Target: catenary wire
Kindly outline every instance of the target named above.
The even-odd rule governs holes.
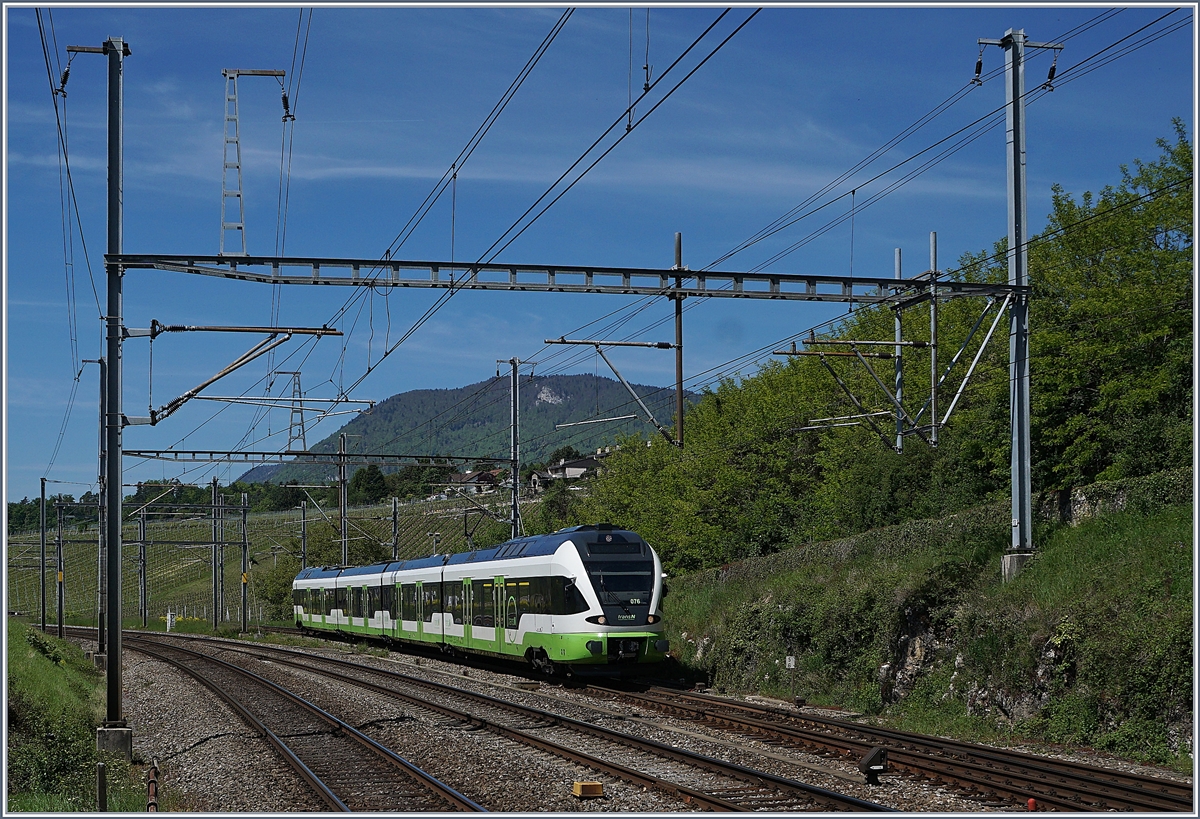
[[[751,246],[795,222],[795,215],[859,171],[864,169],[961,100],[977,85],[973,81],[960,88],[909,126],[800,203],[777,218],[731,250],[711,262],[702,269],[709,270]],[[1109,19],[1122,10],[1118,9],[1104,12],[1055,38],[1055,40],[1064,42]],[[999,66],[983,75],[979,85],[1003,73],[1005,69]],[[864,182],[854,184],[856,188],[861,188],[906,163],[901,163]],[[937,146],[940,142],[925,149],[926,151]],[[976,123],[971,123],[964,127],[968,128]],[[920,155],[916,154],[905,162]]]
[[[456,159],[456,163],[460,166],[465,159],[476,148],[491,126],[520,86],[554,39],[574,9],[568,9],[555,26],[523,68],[499,102],[496,104]],[[316,338],[304,340],[305,341],[283,359],[285,363],[302,351],[306,351],[297,369],[301,369],[304,363],[316,348]],[[207,419],[177,440],[172,446],[178,445],[212,421],[232,405],[226,405],[218,409]],[[353,297],[346,302],[329,323],[333,323],[341,320],[355,300]],[[334,408],[330,408],[309,423],[314,426],[320,422]],[[255,389],[265,379],[261,379],[244,392]],[[205,472],[209,469],[219,470],[219,466],[205,467]],[[303,67],[303,53],[306,53],[307,35],[305,41],[305,50],[302,54],[301,65]],[[298,21],[297,38],[298,43],[300,23]],[[242,440],[245,441],[250,434],[249,430]],[[396,241],[402,241],[403,231]],[[311,28],[311,10],[308,21]],[[329,383],[339,386],[329,378]],[[385,256],[390,255],[390,247]],[[295,54],[293,54],[293,68],[294,66]],[[413,218],[419,218],[416,213]]]
[[[374,369],[396,349],[400,346],[409,338],[435,314],[456,294],[458,289],[452,286],[443,292],[439,297],[413,325],[390,347],[385,351],[375,365],[369,366],[363,374],[354,383],[351,388],[352,389],[356,387],[366,379]],[[526,216],[539,205],[568,173],[581,163],[597,144],[614,128],[619,124],[624,115],[622,111],[622,115],[615,120],[613,125],[603,134],[597,140],[583,155],[572,164],[572,165],[551,187],[536,200],[534,204],[530,206],[522,216],[507,229],[495,243],[481,254],[479,258],[480,261],[490,253],[514,228],[524,220]],[[725,10],[717,19],[702,35],[695,41],[685,51],[672,65],[673,67],[708,33],[725,14],[729,10]],[[661,100],[655,106],[634,125],[634,128],[657,108],[659,104],[667,98],[665,97]],[[728,37],[719,46],[702,61],[700,65],[702,65],[728,41],[729,37]],[[734,33],[736,34],[744,25],[758,13],[757,9],[747,20],[742,23]],[[544,213],[546,209],[560,198],[562,194],[559,194],[559,196],[542,210],[541,212]],[[697,68],[692,70],[685,78],[692,76],[699,67],[698,65]],[[657,80],[651,85],[651,89],[657,84],[659,80]],[[680,86],[677,84],[667,96]],[[671,69],[669,68],[659,79],[666,75]],[[595,161],[588,169],[589,170],[596,165]],[[624,137],[619,137],[617,141],[618,144]],[[602,159],[604,155],[607,155],[607,150],[600,158]],[[515,240],[516,236],[514,236],[509,241]],[[524,227],[527,228],[532,221]],[[575,180],[576,181],[583,176],[582,175]],[[492,254],[493,259],[496,254]],[[610,146],[609,151],[613,150]],[[587,173],[586,169],[583,173]],[[522,232],[526,228],[522,228]],[[568,185],[568,190],[571,188]],[[516,234],[519,236],[520,232]],[[504,249],[502,246],[500,250]],[[730,35],[731,38],[734,35]],[[567,191],[563,191],[564,194]],[[496,251],[498,254],[500,251]]]
[[[690,305],[689,304],[689,306],[690,306]]]

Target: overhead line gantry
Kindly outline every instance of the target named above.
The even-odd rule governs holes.
[[[931,288],[936,287],[938,299],[957,296],[1004,296],[1011,292],[1027,293],[1027,287],[1004,283],[977,282],[881,277],[730,271],[681,271],[675,268],[649,268],[560,265],[307,257],[120,254],[105,257],[107,262],[125,269],[150,269],[272,284],[513,291],[759,299],[865,303],[916,304],[928,299]]]

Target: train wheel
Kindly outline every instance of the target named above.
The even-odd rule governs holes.
[[[546,653],[543,649],[535,649],[530,652],[529,661],[534,669],[548,676],[554,676],[559,670],[557,665],[551,661]]]

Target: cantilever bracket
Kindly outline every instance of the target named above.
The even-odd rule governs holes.
[[[876,433],[888,448],[895,450],[895,446],[872,419],[873,413],[869,413],[844,381],[827,361],[824,353],[819,353],[819,359],[861,414],[861,416]]]
[[[293,336],[289,333],[280,338],[274,333],[258,343],[236,360],[213,376],[187,392],[167,403],[157,410],[150,409],[149,425],[155,425],[171,415],[185,403],[198,395],[201,390],[267,352],[279,346],[289,340]]]
[[[588,340],[568,340],[563,337],[559,339],[546,339],[545,344],[584,344],[594,346],[597,352],[617,377],[646,415],[650,422],[671,445],[682,448],[682,444],[673,437],[668,430],[661,425],[636,392],[607,357],[604,353],[602,346],[625,346],[646,347],[658,349],[672,349],[675,345],[665,342],[615,342]]]
[[[255,345],[232,363],[204,382],[156,410],[151,407],[149,417],[123,417],[123,425],[138,424],[154,425],[174,413],[185,403],[198,395],[201,390],[265,353],[286,342],[295,334],[308,335],[342,335],[341,331],[325,326],[318,328],[281,328],[277,327],[165,325],[153,319],[149,329],[124,329],[125,337],[137,337],[148,336],[152,341],[160,334],[166,332],[230,332],[269,333],[268,337]]]

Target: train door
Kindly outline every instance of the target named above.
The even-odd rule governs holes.
[[[422,639],[424,634],[424,600],[423,581],[417,580],[415,584],[416,624],[418,639]]]
[[[519,613],[517,596],[519,593],[517,581],[506,583],[504,594],[504,614],[505,644],[507,648],[518,644]]]
[[[505,581],[503,576],[495,576],[493,583],[493,616],[495,645],[497,652],[502,652],[504,645],[504,637],[505,589]]]
[[[463,640],[463,645],[469,646],[472,638],[472,625],[475,608],[472,583],[469,578],[464,578],[460,581],[462,586],[461,596],[462,602]]]
[[[495,584],[493,579],[474,579],[469,581],[471,606],[471,635],[474,646],[484,650],[493,651],[498,649],[496,638],[497,633]]]
[[[401,611],[400,607],[401,599],[401,584],[397,583],[393,583],[391,596],[387,607],[389,612],[391,631],[391,636],[397,639],[401,634],[401,624],[400,619]]]

